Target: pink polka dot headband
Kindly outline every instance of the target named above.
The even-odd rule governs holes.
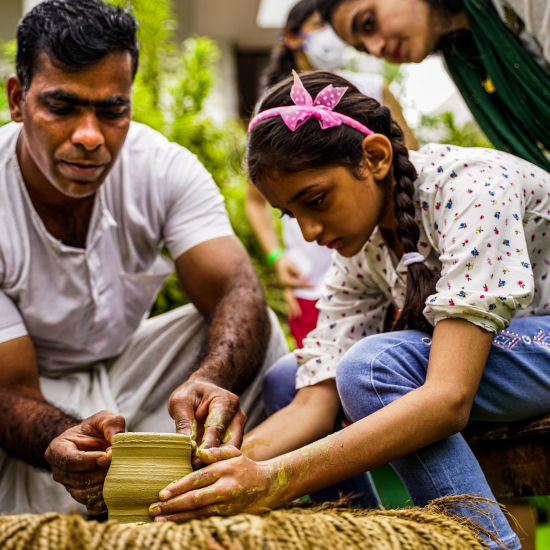
[[[344,124],[357,130],[367,136],[373,134],[374,132],[356,120],[333,110],[349,87],[335,87],[331,84],[322,89],[314,100],[304,86],[297,73],[293,70],[294,82],[290,94],[290,98],[294,101],[295,105],[277,107],[265,110],[256,115],[249,123],[248,132],[252,130],[257,123],[271,117],[280,116],[288,128],[293,132],[313,116],[317,118],[322,129],[332,128]]]

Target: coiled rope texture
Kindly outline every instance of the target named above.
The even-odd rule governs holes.
[[[313,549],[342,550],[358,549],[395,550],[479,550],[488,548],[470,522],[445,511],[447,504],[435,501],[426,507],[391,510],[362,510],[349,508],[325,506],[306,508],[288,508],[269,512],[262,515],[241,514],[229,517],[214,517],[177,524],[172,522],[143,524],[119,524],[113,521],[100,522],[87,520],[81,516],[50,513],[39,515],[25,514],[0,517],[0,549],[5,550],[219,550],[290,550]],[[449,502],[448,498],[437,500]]]

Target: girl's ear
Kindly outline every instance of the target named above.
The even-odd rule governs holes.
[[[384,180],[391,170],[393,158],[393,150],[390,140],[383,134],[376,133],[365,137],[362,143],[362,147],[364,155],[365,168],[373,175],[374,179],[379,181]]]

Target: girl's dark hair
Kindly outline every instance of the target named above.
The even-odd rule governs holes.
[[[445,14],[456,14],[464,9],[463,2],[462,0],[423,0],[435,7]],[[320,12],[322,17],[326,22],[330,23],[334,9],[340,4],[347,0],[317,0],[318,11]]]
[[[273,180],[273,174],[288,174],[304,170],[333,166],[344,166],[359,178],[364,159],[362,143],[365,136],[353,128],[343,125],[325,130],[321,129],[316,118],[312,117],[294,132],[290,131],[279,115],[257,123],[249,135],[247,162],[250,177],[253,182]],[[419,229],[415,217],[414,182],[417,177],[415,168],[409,160],[402,130],[392,118],[388,108],[379,104],[376,100],[361,94],[355,86],[345,79],[329,72],[315,71],[301,75],[302,82],[313,98],[328,84],[349,87],[334,109],[360,122],[375,132],[385,135],[390,141],[393,149],[392,174],[395,182],[393,195],[398,238],[405,252],[418,252]],[[422,263],[415,263],[408,267],[406,303],[393,329],[416,328],[430,333],[433,329],[422,314],[426,297],[435,291],[436,276]],[[289,78],[270,90],[257,109],[263,111],[274,107],[293,105],[290,92],[293,81]]]
[[[36,65],[38,55],[42,52],[46,53],[54,65],[58,65],[65,70],[79,70],[97,62],[108,53],[120,50],[130,52],[132,59],[132,77],[137,72],[139,49],[136,37],[137,24],[133,16],[119,8],[113,7],[99,0],[45,0],[37,5],[21,19],[17,31],[17,41],[18,47],[16,61],[17,75],[25,90],[29,88]]]
[[[281,40],[274,48],[271,55],[271,61],[263,77],[263,86],[269,87],[277,83],[288,76],[291,72],[291,70],[296,68],[295,59],[295,51],[286,46]],[[297,34],[304,23],[317,9],[317,0],[301,0],[290,10],[284,27],[281,32],[288,33]]]

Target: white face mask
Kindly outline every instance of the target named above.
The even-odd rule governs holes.
[[[333,30],[331,26],[327,25],[322,29],[314,31],[306,35],[304,50],[310,63],[314,69],[321,70],[333,70],[341,67],[343,63],[343,55],[346,45],[336,34]]]

